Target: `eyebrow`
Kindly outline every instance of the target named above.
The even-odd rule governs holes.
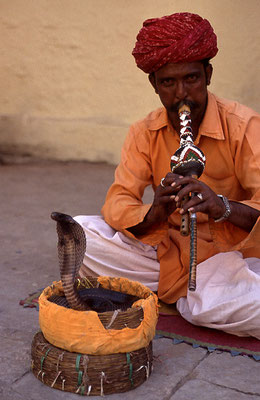
[[[185,77],[188,77],[194,75],[201,75],[201,71],[195,71],[197,72],[192,72],[185,74],[184,78]]]
[[[165,80],[174,80],[178,79],[178,77],[167,74],[163,75],[165,76],[157,77],[157,81],[158,80],[161,82]],[[195,71],[191,71],[181,77],[183,79],[187,78],[194,75],[194,76],[198,76],[198,77],[202,75],[201,71],[197,70],[193,70]]]
[[[202,71],[201,70],[196,68],[197,69],[192,70],[188,72],[183,75],[185,78],[185,76],[196,75],[200,75]],[[162,74],[164,75],[158,77],[158,79],[175,79],[176,77],[172,75],[173,74],[169,72],[165,72],[165,74]]]

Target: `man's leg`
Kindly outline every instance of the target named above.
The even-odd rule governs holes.
[[[154,291],[157,291],[159,278],[159,263],[157,260],[157,253],[156,248],[142,243],[142,242],[129,238],[120,232],[116,231],[107,224],[101,216],[78,216],[73,218],[81,225],[85,232],[87,244],[85,256],[83,261],[84,265],[80,269],[80,276],[97,276],[101,275],[106,276],[123,277],[140,282]]]
[[[229,252],[218,254],[198,265],[197,272],[197,287],[195,292],[188,291],[187,297],[179,299],[177,303],[177,308],[183,317],[190,322],[196,325],[204,326],[221,330],[240,336],[253,336],[260,339],[260,259],[256,258],[243,258],[241,252]]]

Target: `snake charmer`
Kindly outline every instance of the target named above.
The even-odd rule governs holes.
[[[208,90],[214,70],[210,61],[218,52],[216,35],[210,23],[198,15],[185,12],[146,20],[138,34],[133,52],[137,67],[146,73],[153,88],[160,99],[162,106],[131,126],[122,149],[121,160],[115,172],[115,179],[107,194],[101,216],[78,216],[74,219],[84,228],[87,240],[87,248],[80,275],[102,275],[124,277],[139,281],[157,293],[162,301],[169,304],[175,303],[182,316],[193,324],[210,327],[241,336],[253,336],[260,339],[260,144],[258,137],[260,130],[260,116],[253,110],[236,102],[220,98]],[[200,149],[206,158],[205,169],[199,178],[171,171],[170,162],[172,157],[180,147],[181,122],[178,110],[183,104],[189,107],[194,146]],[[183,215],[193,213],[197,216],[197,286],[195,291],[187,291],[190,258],[189,237],[181,235],[180,228]],[[143,204],[142,199],[145,188],[151,184],[154,194],[152,204]]]

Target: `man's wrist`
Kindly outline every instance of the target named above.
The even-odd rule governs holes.
[[[214,220],[216,222],[220,222],[225,220],[228,219],[231,214],[231,209],[229,201],[226,196],[221,195],[217,195],[223,202],[225,207],[225,211],[224,213],[221,217]]]

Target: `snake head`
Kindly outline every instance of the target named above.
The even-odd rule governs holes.
[[[86,241],[84,232],[81,226],[69,215],[58,212],[51,212],[51,218],[57,222],[57,229],[59,244],[63,246],[73,241],[75,245],[81,246],[83,255],[84,254],[86,245]]]
[[[75,309],[82,309],[86,310],[86,306],[79,297],[78,293],[75,289],[75,277],[77,276],[79,269],[82,264],[86,248],[86,239],[84,231],[80,224],[69,215],[57,212],[53,212],[50,217],[57,223],[58,245],[58,254],[61,279],[65,295],[70,306]]]
[[[67,223],[75,224],[75,220],[69,215],[63,213],[57,212],[52,212],[51,214],[51,218],[57,222],[62,223],[62,222]]]
[[[78,224],[70,215],[65,214],[58,212],[52,212],[51,214],[51,218],[55,221],[57,222],[57,229],[59,238],[60,240],[63,236],[63,240],[68,234],[70,238],[76,239],[77,235],[73,234],[73,232]]]

